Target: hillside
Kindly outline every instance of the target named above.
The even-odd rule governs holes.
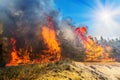
[[[68,60],[64,60],[59,62],[54,63],[44,64],[35,64],[23,65],[10,67],[0,68],[0,80],[120,80],[120,72],[119,74],[120,68],[120,63],[118,62],[106,62],[108,63],[104,62],[79,62]]]

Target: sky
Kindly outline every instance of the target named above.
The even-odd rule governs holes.
[[[60,11],[62,18],[69,17],[72,19],[73,23],[74,24],[78,26],[80,25],[84,25],[88,26],[88,34],[92,35],[93,36],[102,36],[108,38],[120,37],[120,0],[55,0],[55,4],[56,8]]]

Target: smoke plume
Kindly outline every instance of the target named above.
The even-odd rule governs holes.
[[[53,20],[54,26],[56,29],[58,25],[58,19],[59,13],[54,7],[54,0],[10,0],[12,1],[6,0],[1,0],[0,3],[0,19],[2,22],[4,27],[4,31],[3,35],[9,38],[14,37],[17,41],[16,45],[18,49],[19,48],[27,48],[31,45],[35,47],[41,47],[37,45],[39,45],[39,42],[41,38],[40,35],[40,27],[47,24],[46,22],[46,18],[49,16],[51,16]]]

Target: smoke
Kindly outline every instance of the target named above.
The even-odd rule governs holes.
[[[66,55],[77,55],[74,53],[80,53],[80,46],[78,50],[78,48],[76,48],[76,44],[77,46],[79,41],[78,39],[77,41],[73,31],[75,27],[73,27],[72,20],[68,18],[62,19],[64,20],[59,20],[61,16],[59,15],[59,11],[55,9],[54,4],[54,0],[10,0],[12,1],[6,0],[1,0],[0,3],[0,20],[2,21],[3,25],[4,33],[3,31],[3,36],[5,36],[9,39],[6,40],[10,40],[10,38],[14,38],[16,41],[16,45],[15,45],[17,49],[15,50],[19,51],[20,48],[24,49],[24,51],[26,50],[30,50],[32,46],[32,52],[35,53],[42,53],[40,52],[46,49],[46,45],[44,43],[41,33],[41,27],[47,25],[47,21],[45,20],[49,17],[48,16],[52,17],[53,25],[57,33],[57,36],[61,44],[60,43],[61,48],[65,49],[63,51],[64,56],[67,52],[68,54]],[[9,44],[9,51],[11,50],[11,46]]]
[[[61,30],[63,34],[63,38],[68,40],[71,41],[75,39],[74,33],[73,32],[73,28],[74,28],[72,24],[72,20],[70,18],[66,18],[62,20],[59,25],[60,29]]]
[[[2,14],[0,17],[2,17],[2,19],[7,19],[5,18],[9,19],[7,18],[11,19],[9,18],[11,17],[15,18],[14,17],[22,18],[24,21],[24,19],[31,20],[36,20],[36,18],[42,18],[38,20],[44,21],[41,19],[44,19],[44,16],[47,15],[51,14],[52,11],[54,11],[54,5],[53,0],[44,0],[46,1],[42,0],[43,1],[38,0],[32,1],[34,0],[10,0],[12,1],[6,0],[1,0],[0,5],[1,3],[0,8],[1,12],[2,11],[1,15]]]
[[[59,13],[54,7],[54,0],[1,0],[0,3],[0,19],[2,22],[4,27],[4,31],[3,35],[9,38],[14,37],[17,41],[16,47],[17,46],[19,48],[24,48],[24,45],[26,49],[26,45],[29,46],[31,46],[29,45],[40,47],[38,46],[40,35],[40,30],[41,32],[40,28],[41,26],[46,25],[46,18],[49,16],[51,16],[53,20],[54,26],[56,29],[58,25],[58,21]]]

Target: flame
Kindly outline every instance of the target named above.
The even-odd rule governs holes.
[[[21,62],[21,59],[18,57],[15,44],[16,44],[16,41],[13,37],[12,39],[11,37],[10,42],[12,46],[11,59],[11,61],[6,65],[9,66],[13,65],[16,66],[17,64],[17,63]]]
[[[52,62],[59,61],[61,57],[61,48],[59,46],[59,41],[58,41],[56,36],[56,32],[53,26],[52,19],[53,18],[49,17],[47,19],[47,26],[44,26],[40,29],[42,29],[42,32],[41,32],[45,46],[47,46],[48,49],[46,50],[41,51],[45,54],[35,54],[34,55],[33,50],[31,45],[29,50],[25,50],[21,48],[18,50],[16,50],[16,42],[17,42],[15,38],[11,38],[10,40],[11,46],[12,44],[11,58],[10,62],[7,64],[5,65],[8,66],[16,66],[20,64],[28,64],[39,63]],[[32,55],[32,57],[36,56],[36,58],[31,60],[30,57],[30,55]]]
[[[85,27],[79,27],[75,29],[75,34],[82,40],[85,50],[85,52],[86,56],[85,61],[114,61],[114,59],[110,58],[109,53],[107,53],[103,47],[92,39],[90,36],[86,36],[87,30],[87,28]],[[106,49],[110,49],[110,47],[106,47]]]
[[[51,17],[48,17],[47,22],[48,20],[47,24],[49,24],[47,26],[43,26],[42,29],[42,36],[44,40],[44,42],[46,45],[48,49],[49,50],[46,50],[43,52],[50,53],[51,56],[49,57],[52,58],[52,57],[55,58],[55,61],[59,61],[61,56],[60,52],[61,54],[61,48],[59,47],[59,43],[56,37],[56,32],[53,26],[52,19]],[[49,58],[45,60],[48,61],[49,61],[49,59]]]
[[[23,64],[31,62],[30,61],[29,54],[28,56],[28,51],[27,50],[23,53],[25,54],[21,54],[22,55],[23,56],[18,56],[21,55],[19,54],[17,53],[22,53],[22,51],[21,47],[18,52],[16,49],[16,45],[15,47],[16,42],[15,38],[11,38],[10,41],[12,46],[11,59],[9,63],[5,65],[8,66],[17,66],[17,65],[22,63]]]
[[[47,20],[47,24],[46,26],[42,26],[41,29],[41,33],[44,44],[47,49],[41,51],[43,52],[39,54],[34,54],[33,51],[32,45],[28,50],[22,49],[24,48],[19,48],[19,50],[16,50],[16,42],[17,42],[15,38],[11,38],[10,41],[12,48],[11,55],[11,59],[9,63],[5,65],[8,66],[16,66],[20,64],[37,63],[53,62],[58,61],[61,59],[61,49],[59,45],[60,45],[59,41],[57,40],[56,31],[54,28],[53,21],[51,17],[48,17]],[[82,40],[85,50],[86,57],[84,61],[114,61],[114,59],[112,58],[110,58],[109,51],[113,50],[112,49],[110,46],[106,46],[104,47],[93,40],[90,36],[86,36],[87,30],[87,28],[85,27],[79,27],[74,30],[74,31],[77,36]],[[35,56],[38,58],[33,59],[32,60],[30,56],[31,54],[34,58]]]

